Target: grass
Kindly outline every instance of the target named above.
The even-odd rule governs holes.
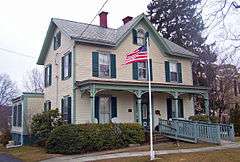
[[[27,146],[19,147],[15,148],[7,149],[1,145],[0,146],[0,153],[8,154],[14,156],[16,158],[25,162],[36,162],[38,161],[47,159],[55,157],[60,155],[52,154],[47,154],[45,149],[39,147]]]
[[[216,151],[210,152],[206,152],[190,153],[178,154],[174,154],[162,155],[157,158],[154,162],[211,162],[230,162],[228,161],[235,162],[239,162],[240,160],[240,149],[228,149],[226,150]],[[143,162],[150,162],[149,157],[131,157],[131,158],[112,159],[106,160],[102,160],[96,162],[99,162]]]

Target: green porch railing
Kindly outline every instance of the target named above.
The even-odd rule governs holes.
[[[204,141],[206,142],[220,144],[222,140],[229,141],[234,141],[234,128],[233,124],[227,125],[229,124],[218,124],[202,122],[198,122],[180,119],[166,120],[160,119],[159,122],[159,131],[164,135],[170,137],[168,138],[172,138],[185,141],[197,143],[199,141]]]

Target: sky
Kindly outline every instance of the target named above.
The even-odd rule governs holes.
[[[93,18],[106,0],[28,0],[7,0],[1,2],[0,9],[0,74],[3,73],[9,74],[11,79],[16,82],[19,89],[24,91],[23,81],[29,71],[37,66],[36,64],[50,21],[52,17],[65,19],[82,22],[90,23]],[[151,0],[109,0],[103,9],[105,11],[109,12],[108,17],[108,26],[111,27],[116,28],[122,25],[122,19],[127,16],[131,16],[134,17],[146,11],[147,9],[147,5]],[[31,57],[27,57],[1,50],[1,48],[17,52]],[[97,17],[93,23],[99,25],[99,17]],[[38,68],[43,69],[39,65]]]

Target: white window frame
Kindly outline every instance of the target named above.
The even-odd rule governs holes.
[[[137,36],[136,34],[137,39],[137,43],[139,46],[143,46],[145,42],[145,30],[143,28],[139,28],[138,30],[137,28]]]
[[[169,69],[170,75],[169,73],[170,77],[170,82],[174,82],[174,83],[178,82],[178,76],[179,78],[178,73],[177,66],[177,62],[173,61],[169,61]],[[176,73],[176,80],[172,80],[172,74],[171,76],[172,71],[174,73]],[[175,66],[175,68],[171,68],[174,66]]]
[[[99,64],[98,67],[99,65],[98,69],[99,73],[99,77],[106,78],[111,78],[111,59],[110,54],[99,53],[99,56],[98,60]],[[101,71],[101,67],[100,69],[101,65],[104,65],[109,66],[109,70],[108,68],[109,73],[107,77],[107,75],[103,75]],[[109,64],[103,63],[101,63],[101,58],[100,57],[103,56],[105,57],[106,55],[108,58]]]
[[[52,64],[47,64],[49,65],[46,65],[45,69],[46,67],[47,71],[45,78],[46,83],[46,87],[50,86],[50,65]]]
[[[69,78],[70,78],[70,76],[69,69],[70,71],[69,64],[69,57],[71,53],[72,52],[67,52],[63,57],[63,68],[62,66],[63,70],[63,80],[65,80]]]
[[[109,104],[108,102],[109,110],[109,114],[108,112],[109,117],[109,121],[106,122],[106,121],[103,123],[107,123],[111,122],[111,116],[112,112],[110,111],[112,111],[112,107],[111,103],[112,101],[111,100],[111,96],[99,96],[99,123],[102,123],[100,118],[102,117],[100,117],[101,111],[101,98],[108,98],[108,100]],[[105,115],[107,114],[106,112]]]
[[[137,68],[138,76],[138,80],[147,80],[148,76],[148,73],[147,66],[148,68],[147,61],[143,61],[145,62],[138,62],[138,70]],[[142,69],[146,71],[145,73],[146,75],[144,79],[144,77],[140,77],[140,69]],[[141,64],[145,64],[145,67],[142,66],[141,68],[140,65]]]
[[[68,98],[71,96],[64,96],[63,99],[63,106],[62,111],[64,112],[61,112],[63,116],[63,120],[67,122],[68,122],[68,112],[69,114],[68,109]],[[65,118],[66,116],[66,120]]]

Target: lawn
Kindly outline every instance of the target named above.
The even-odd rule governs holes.
[[[229,149],[220,151],[206,152],[192,153],[176,154],[162,155],[158,157],[157,158],[157,159],[153,161],[158,162],[239,162],[240,160],[240,149]],[[96,161],[99,162],[142,162],[146,162],[150,161],[149,158],[150,157],[132,157],[130,158],[113,159],[105,160]]]
[[[38,147],[27,146],[15,148],[7,149],[1,145],[0,146],[0,153],[3,153],[11,155],[25,162],[36,162],[41,160],[48,159],[54,157],[59,156],[61,155],[51,154],[47,154],[45,150],[45,149]]]

